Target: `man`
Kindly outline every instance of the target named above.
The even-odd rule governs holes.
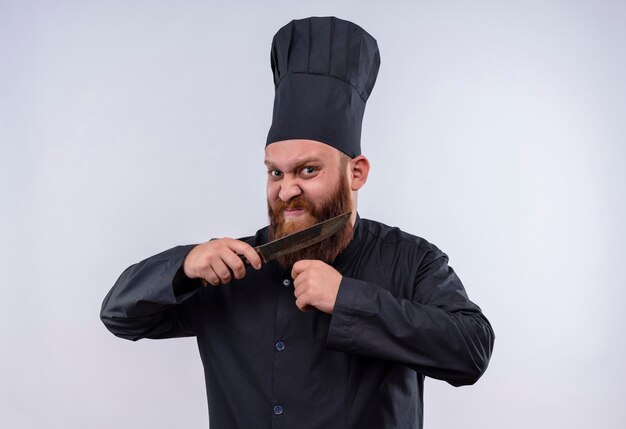
[[[472,384],[483,374],[490,358],[494,336],[488,321],[468,298],[461,283],[447,263],[447,256],[427,241],[357,215],[357,193],[367,181],[370,164],[360,151],[361,124],[366,101],[376,81],[380,60],[376,40],[355,24],[335,18],[312,18],[293,21],[278,31],[273,41],[271,61],[276,91],[273,116],[265,151],[269,226],[246,238],[212,240],[202,244],[173,248],[128,268],[104,300],[101,319],[114,334],[129,339],[196,336],[204,367],[211,428],[422,428],[424,376],[445,380],[454,385]],[[353,213],[345,227],[330,239],[263,265],[253,247],[345,212]],[[252,266],[243,265],[241,254]]]

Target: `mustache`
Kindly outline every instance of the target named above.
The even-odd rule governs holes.
[[[313,203],[309,199],[304,196],[300,195],[300,196],[295,197],[288,201],[282,201],[273,209],[274,213],[278,214],[283,212],[286,210],[298,209],[302,209],[308,212],[314,216],[316,215],[316,209]]]

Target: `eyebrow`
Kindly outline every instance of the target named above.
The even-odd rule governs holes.
[[[317,163],[321,162],[321,158],[317,157],[310,157],[299,160],[297,160],[294,165],[294,169],[297,169],[304,166],[304,165],[312,163]],[[264,164],[269,168],[274,168],[277,166],[270,160],[265,159]]]

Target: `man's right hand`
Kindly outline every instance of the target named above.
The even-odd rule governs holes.
[[[209,241],[205,243],[195,246],[187,255],[183,263],[184,274],[190,278],[197,278],[202,279],[204,286],[210,284],[214,286],[229,283],[234,275],[234,279],[240,279],[244,277],[246,272],[246,268],[244,263],[239,255],[245,256],[253,268],[260,269],[262,264],[260,257],[252,246],[242,241],[229,238],[222,238]]]

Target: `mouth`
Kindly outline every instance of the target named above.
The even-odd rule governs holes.
[[[286,208],[288,209],[284,209],[283,214],[284,212],[284,217],[288,219],[291,218],[295,218],[300,216],[306,213],[306,211],[302,208]]]

